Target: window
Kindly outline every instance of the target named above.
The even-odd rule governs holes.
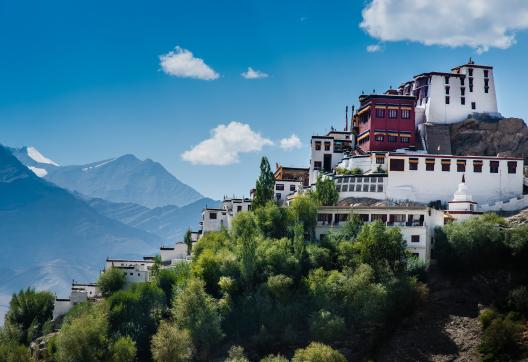
[[[404,119],[410,119],[410,110],[402,110],[401,113],[401,118]]]
[[[383,192],[383,185],[377,185],[377,192]]]
[[[434,171],[435,159],[426,159],[426,171]]]
[[[325,142],[324,145],[325,151],[329,151],[331,146],[331,143],[329,142]]]
[[[385,157],[383,156],[376,156],[376,164],[384,164],[385,162]]]
[[[445,84],[449,84],[449,76],[445,76]]]
[[[337,184],[339,185],[336,185],[336,190],[337,192],[341,192],[341,185]]]
[[[390,162],[390,171],[404,171],[404,159],[391,159]]]
[[[474,111],[476,108],[476,102],[471,102],[471,107]]]
[[[461,97],[461,105],[465,105],[465,97]]]
[[[276,190],[279,191],[283,191],[284,189],[284,184],[276,184]]]
[[[442,167],[442,171],[450,171],[451,160],[449,159],[442,159],[441,162]]]
[[[471,78],[473,75],[473,69],[472,68],[468,68],[468,74]]]
[[[376,192],[376,186],[375,184],[371,184],[370,187],[370,192]]]
[[[240,206],[237,206],[237,212],[241,212],[242,210],[242,206],[238,205]]]
[[[481,173],[482,171],[482,166],[483,162],[480,160],[474,160],[473,163],[473,171],[476,173]]]
[[[485,69],[484,70],[484,77],[487,78],[489,77],[489,70]]]
[[[281,200],[281,196],[282,198],[281,193],[276,193],[276,198],[277,200]]]
[[[383,142],[384,140],[384,135],[375,135],[375,141]]]
[[[367,184],[363,184],[362,191],[364,192],[368,192],[369,188],[369,185]]]
[[[416,243],[420,242],[420,235],[411,235],[411,241],[412,243]]]
[[[465,89],[463,86],[461,89],[461,96],[465,96]]]
[[[397,142],[397,137],[395,136],[388,136],[388,142]]]
[[[473,87],[471,84],[469,87],[469,91],[472,92],[473,92]]]
[[[450,97],[448,96],[445,97],[445,102],[446,104],[450,104]]]
[[[388,117],[392,119],[397,118],[397,110],[395,109],[389,109],[388,112]]]
[[[315,150],[319,150],[317,151],[321,150],[321,141],[315,141]]]
[[[489,87],[485,87],[484,89],[485,93],[489,93]]]
[[[343,178],[338,178],[337,180],[337,184],[338,182],[339,184],[343,182]]]
[[[457,160],[457,172],[465,172],[466,170],[466,161],[464,160]]]
[[[320,170],[322,166],[322,162],[320,161],[314,161],[314,170]]]
[[[489,87],[489,79],[485,79],[484,81],[484,85],[485,87]]]
[[[355,187],[355,191],[358,192],[362,191],[361,190],[361,185],[357,184]],[[353,184],[352,186],[351,184],[350,188],[352,189]]]
[[[460,78],[460,82],[461,86],[464,86],[465,84],[465,78]]]
[[[409,143],[410,141],[410,137],[404,136],[402,137],[400,137],[400,142],[403,143]]]
[[[490,173],[498,173],[499,167],[499,161],[490,161]]]
[[[294,192],[295,190],[296,192],[296,185],[290,185],[290,191]]]
[[[419,253],[412,253],[412,256],[418,258],[419,258],[420,254],[419,256]]]
[[[212,221],[213,220],[217,219],[217,213],[210,213],[209,217]]]
[[[384,118],[385,114],[384,116],[384,109],[382,109],[376,108],[376,117],[379,118]]]
[[[508,169],[508,173],[511,174],[515,174],[516,172],[517,166],[517,162],[515,161],[508,161],[507,165]]]
[[[342,184],[341,192],[347,192],[349,190],[348,185],[344,184],[343,186]],[[354,191],[352,189],[352,185],[350,188],[350,191]]]
[[[447,86],[445,88],[445,94],[448,95],[450,94],[450,88],[451,87]]]
[[[418,158],[410,158],[409,161],[409,170],[418,170]]]

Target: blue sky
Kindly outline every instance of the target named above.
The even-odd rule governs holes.
[[[257,175],[260,156],[267,155],[272,164],[307,166],[309,158],[308,145],[311,134],[325,132],[332,126],[343,128],[345,105],[355,104],[361,91],[384,90],[424,71],[444,71],[473,57],[477,62],[494,66],[500,113],[528,119],[525,92],[528,77],[525,67],[528,62],[528,7],[513,0],[472,2],[450,0],[421,9],[418,0],[332,1],[80,1],[21,1],[0,1],[0,143],[12,146],[33,145],[48,157],[63,165],[87,163],[129,153],[159,161],[176,176],[205,195],[218,198],[224,195],[247,194]],[[204,80],[163,72],[159,57],[172,51],[177,46],[189,51],[215,74],[216,79]],[[217,140],[207,144],[211,162],[202,156],[196,165],[181,156],[211,136],[211,130],[226,124]],[[301,148],[286,150],[280,147],[280,140],[296,134],[302,143]],[[268,74],[267,78],[247,80],[240,75],[250,67]],[[219,153],[227,148],[234,153],[227,159]],[[238,138],[230,139],[230,131],[239,132]],[[368,52],[367,46],[376,46],[378,51]],[[240,122],[240,127],[229,127],[230,122]]]

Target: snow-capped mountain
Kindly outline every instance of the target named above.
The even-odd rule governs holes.
[[[11,153],[21,162],[25,165],[39,177],[44,177],[48,174],[48,170],[60,166],[57,163],[41,154],[36,148],[29,146],[31,147],[13,148],[8,148]]]
[[[33,147],[24,147],[17,149],[10,149],[14,156],[38,176],[43,177],[61,187],[73,192],[77,192],[91,198],[99,198],[118,203],[132,203],[151,208],[161,207],[170,205],[181,206],[190,204],[203,198],[203,196],[191,187],[180,181],[170,173],[160,164],[149,159],[141,160],[130,154],[84,165],[68,166],[61,166],[43,155]]]
[[[2,248],[0,255],[0,263],[2,272],[0,276],[0,296],[12,293],[23,287],[34,286],[46,289],[50,288],[61,295],[66,292],[72,279],[83,281],[94,281],[106,257],[138,257],[155,253],[163,242],[159,237],[103,216],[78,197],[36,175],[14,157],[10,151],[0,145],[0,244]],[[51,166],[48,170],[60,167],[46,163]]]

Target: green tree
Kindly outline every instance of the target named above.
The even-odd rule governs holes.
[[[269,355],[261,359],[260,362],[289,362],[289,360],[285,357],[279,354],[280,355]]]
[[[109,349],[110,358],[112,362],[134,362],[136,359],[137,350],[135,342],[128,336],[117,338],[111,345]]]
[[[326,310],[323,309],[311,315],[310,320],[310,331],[315,339],[322,342],[330,342],[335,341],[341,339],[345,333],[345,323],[344,319],[340,316],[334,314]]]
[[[313,342],[305,348],[296,350],[294,355],[291,362],[346,362],[346,358],[339,352],[324,344],[315,342]]]
[[[244,349],[243,347],[239,346],[233,346],[229,349],[228,354],[228,358],[223,362],[249,362],[249,359],[245,356]]]
[[[58,354],[61,362],[84,362],[101,361],[107,350],[108,338],[107,334],[108,330],[108,323],[107,316],[104,310],[104,305],[100,304],[90,308],[84,313],[64,323],[58,335],[57,342]]]
[[[305,235],[309,240],[313,240],[315,232],[316,221],[318,208],[317,204],[312,198],[305,196],[298,196],[290,203],[289,209],[292,215],[294,222],[299,223],[303,226],[303,228]]]
[[[149,283],[138,283],[132,285],[129,290],[120,290],[107,299],[109,314],[110,329],[113,336],[121,336],[128,335],[135,341],[138,352],[138,358],[143,359],[148,358],[150,349],[149,346],[151,337],[157,330],[158,324],[166,305],[165,298],[165,293],[160,288],[153,284]]]
[[[288,236],[289,232],[289,224],[290,220],[288,211],[286,208],[280,207],[274,202],[270,201],[262,207],[258,208],[254,211],[258,228],[263,235],[267,237],[279,239]]]
[[[32,361],[31,355],[30,351],[28,347],[17,343],[13,341],[9,341],[3,342],[3,340],[0,344],[0,362],[28,362]]]
[[[240,265],[240,272],[243,283],[245,284],[247,288],[251,288],[255,277],[256,265],[257,231],[257,224],[256,219],[253,213],[239,213],[234,219],[232,223],[232,234],[237,243],[238,254]]]
[[[187,246],[187,255],[191,255],[192,251],[192,246],[193,242],[192,237],[192,233],[190,229],[188,229],[185,234],[184,238],[184,242]]]
[[[370,265],[375,272],[378,279],[387,271],[398,274],[406,270],[407,255],[406,244],[398,228],[388,228],[382,223],[378,221],[368,224],[364,224],[357,238],[360,252],[359,256],[361,262]]]
[[[18,335],[17,342],[27,345],[34,339],[42,335],[42,331],[44,324],[52,318],[54,303],[54,296],[48,292],[37,292],[33,289],[29,288],[13,295],[10,302],[9,309],[5,317],[6,327],[16,331]]]
[[[510,361],[519,352],[522,334],[523,326],[522,322],[516,321],[510,316],[505,317],[497,316],[489,325],[488,327],[484,329],[479,348],[483,361]]]
[[[117,268],[110,268],[101,274],[97,282],[97,285],[103,296],[107,297],[124,287],[126,280],[125,273],[121,270]]]
[[[221,319],[214,299],[205,292],[204,283],[198,279],[192,279],[181,292],[177,294],[172,309],[173,320],[178,328],[189,330],[199,359],[206,360],[223,337],[223,333],[221,327]]]
[[[268,159],[266,157],[262,157],[260,165],[260,175],[256,182],[256,189],[255,196],[252,203],[253,209],[266,205],[267,202],[274,200],[274,192],[275,180],[273,172],[271,170]]]
[[[331,178],[327,177],[324,178],[320,175],[319,175],[316,182],[316,186],[315,190],[313,194],[318,204],[324,206],[332,206],[336,204],[339,198],[339,194],[336,188],[335,182]]]
[[[151,344],[151,349],[153,360],[157,362],[185,362],[192,361],[193,355],[195,350],[192,341],[189,331],[185,329],[179,329],[169,322],[162,321],[155,335],[153,336]]]
[[[192,274],[191,267],[189,263],[185,262],[180,262],[169,268],[161,269],[158,274],[155,280],[158,287],[164,291],[165,295],[165,299],[169,307],[172,300],[174,291],[183,287]]]

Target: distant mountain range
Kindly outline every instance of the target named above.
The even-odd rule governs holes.
[[[66,296],[72,279],[89,282],[96,280],[99,270],[103,267],[106,257],[125,258],[135,258],[156,253],[161,244],[169,245],[181,240],[188,227],[197,228],[203,207],[219,205],[217,201],[203,197],[195,190],[179,181],[159,164],[150,160],[141,161],[134,156],[129,155],[81,166],[61,166],[46,157],[33,147],[7,148],[0,146],[0,303],[5,304],[10,294],[28,286],[52,290],[60,296]]]
[[[0,262],[2,269],[0,280],[0,294],[11,293],[22,287],[36,286],[62,293],[66,292],[72,279],[93,281],[107,256],[120,257],[137,257],[154,253],[163,241],[157,236],[121,223],[100,214],[86,203],[69,192],[37,176],[14,157],[8,149],[0,146],[0,243],[1,247]]]
[[[65,189],[78,192],[92,198],[101,198],[109,201],[121,203],[133,203],[150,208],[162,207],[170,205],[177,206],[183,206],[199,200],[204,197],[191,187],[180,181],[170,173],[160,164],[149,159],[141,160],[130,154],[84,165],[72,166],[61,166],[42,155],[39,151],[32,147],[24,147],[17,149],[10,149],[14,156],[38,175]]]

